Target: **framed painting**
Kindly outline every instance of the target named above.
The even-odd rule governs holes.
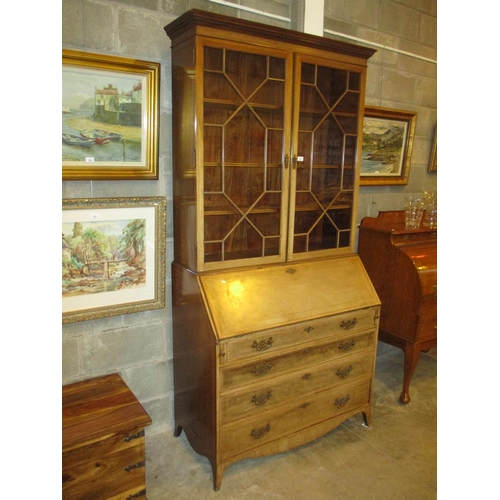
[[[433,143],[431,151],[430,160],[429,158],[428,172],[437,172],[437,129],[434,135]]]
[[[157,63],[71,50],[62,50],[62,180],[143,180],[158,179],[158,131],[159,109],[159,84],[160,64]]]
[[[165,289],[166,199],[162,197],[133,198],[69,199],[62,201],[62,324],[161,308],[165,307]]]
[[[362,155],[360,173],[360,185],[406,185],[408,182],[416,124],[417,113],[413,112],[366,106],[364,114],[363,125]]]

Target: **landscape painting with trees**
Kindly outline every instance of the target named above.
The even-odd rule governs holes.
[[[62,199],[62,323],[69,323],[152,310],[165,307],[166,269],[165,261],[166,243],[166,197],[150,197]]]
[[[62,290],[63,296],[73,296],[106,292],[120,290],[132,287],[144,286],[146,278],[146,219],[133,219],[131,220],[105,220],[68,223],[63,223],[62,240]]]

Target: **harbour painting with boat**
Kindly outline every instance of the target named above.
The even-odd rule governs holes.
[[[63,66],[62,119],[62,160],[67,164],[93,163],[96,167],[101,163],[108,166],[114,162],[125,165],[144,161],[144,142],[142,94],[143,81],[139,75],[119,75],[115,72],[90,70]]]

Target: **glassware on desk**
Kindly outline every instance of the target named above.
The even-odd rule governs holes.
[[[416,230],[420,228],[423,212],[423,202],[421,196],[405,196],[405,230]]]
[[[436,192],[429,192],[425,191],[423,197],[424,212],[423,221],[423,226],[427,228],[437,228],[437,196]]]

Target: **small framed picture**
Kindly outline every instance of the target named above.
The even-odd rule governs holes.
[[[364,114],[363,127],[363,141],[360,174],[360,185],[406,185],[408,182],[416,124],[417,113],[413,112],[366,106]]]
[[[162,197],[134,198],[69,199],[62,202],[62,324],[161,308],[165,307],[165,291],[166,199]]]
[[[62,50],[62,180],[116,180],[149,180],[158,178],[158,150],[159,84],[160,64],[106,55],[69,50]]]

